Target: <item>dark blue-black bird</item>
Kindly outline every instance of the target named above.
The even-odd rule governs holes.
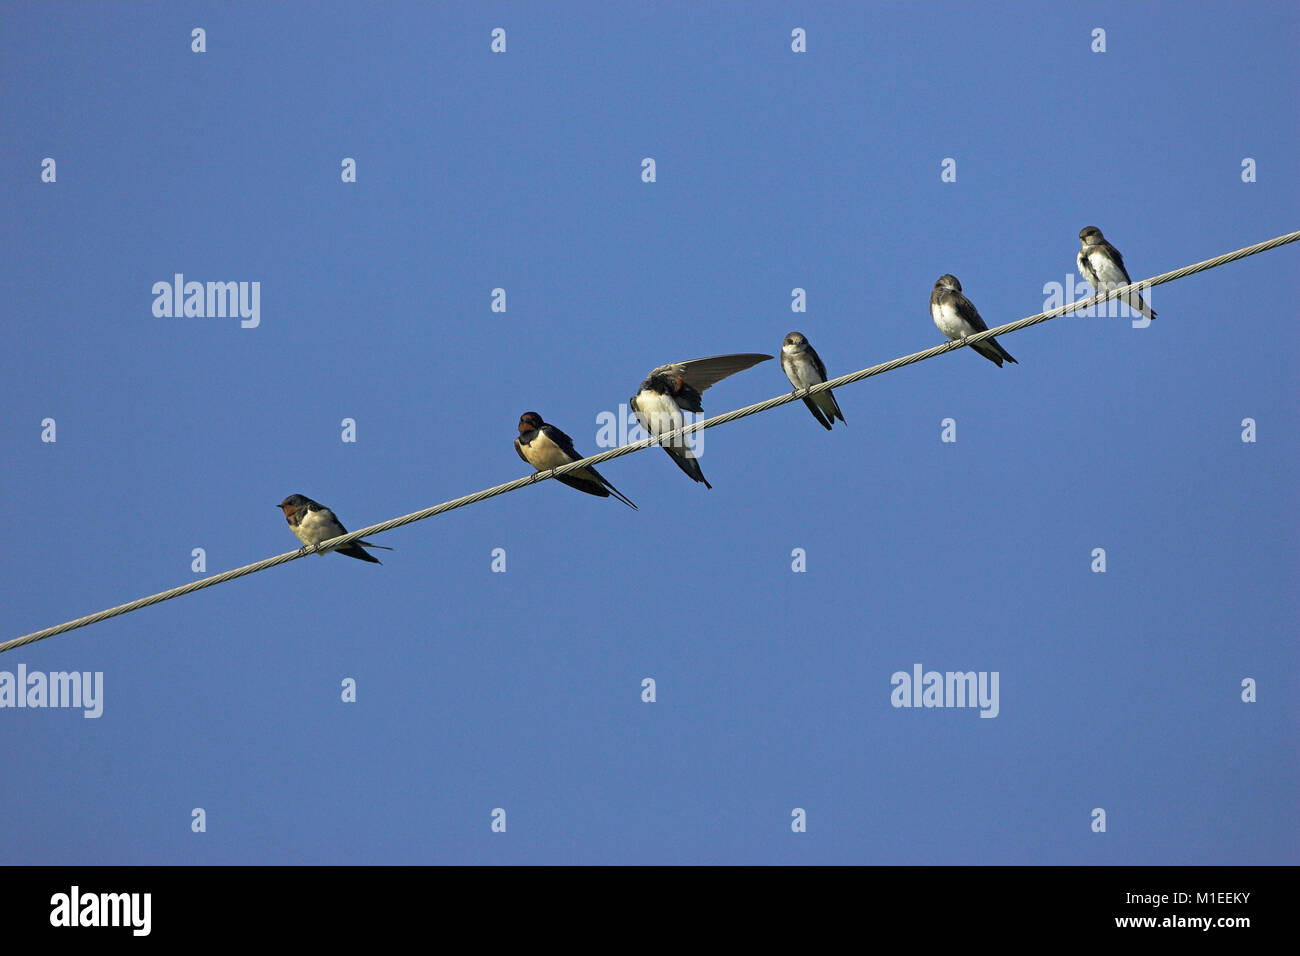
[[[518,425],[519,433],[513,445],[521,458],[540,472],[550,470],[586,457],[576,451],[571,438],[557,427],[544,422],[538,413],[529,411],[522,415]],[[592,466],[555,477],[558,481],[570,487],[594,496],[605,497],[613,496],[636,511],[636,505],[620,492]]]

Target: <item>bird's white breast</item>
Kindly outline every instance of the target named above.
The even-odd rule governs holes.
[[[636,397],[635,413],[644,430],[651,436],[658,436],[666,434],[682,426],[684,419],[681,409],[671,396],[653,391],[646,390],[640,392]]]
[[[332,512],[327,509],[319,511],[307,511],[301,519],[294,533],[306,544],[316,544],[331,537],[336,536],[342,532],[337,530],[338,524]]]
[[[792,354],[787,353],[784,357],[783,366],[788,378],[796,388],[803,388],[818,384],[825,380],[819,376],[813,363],[809,357],[798,353]]]
[[[1088,262],[1096,277],[1097,283],[1103,287],[1095,290],[1099,292],[1108,291],[1112,288],[1128,284],[1128,279],[1110,257],[1103,252],[1099,250],[1089,253]]]
[[[937,327],[950,339],[960,338],[964,332],[969,333],[971,329],[961,318],[956,308],[948,302],[939,302],[931,306],[932,317]]]

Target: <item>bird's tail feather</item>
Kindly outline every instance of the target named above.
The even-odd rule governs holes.
[[[1141,314],[1149,320],[1155,318],[1157,313],[1145,302],[1141,295],[1137,293],[1134,293],[1128,298],[1127,303],[1132,310]]]
[[[639,510],[635,504],[613,486],[606,481],[606,486],[613,496],[634,510]]]
[[[353,544],[337,549],[337,553],[366,562],[383,564],[378,559],[369,554],[354,542]]]
[[[1013,364],[1019,364],[1015,358],[1003,347],[994,339],[987,340],[1003,359]]]
[[[832,427],[831,423],[813,398],[809,397],[805,397],[803,401],[814,417],[825,429],[830,430]]]
[[[711,485],[705,478],[697,460],[693,457],[684,457],[665,447],[665,450],[684,472],[695,481],[705,484],[706,488],[712,489]]]

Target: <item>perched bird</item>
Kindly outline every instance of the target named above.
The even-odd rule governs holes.
[[[277,507],[283,510],[287,523],[304,546],[301,551],[327,540],[346,534],[347,530],[330,509],[300,494],[294,494],[284,499]],[[337,549],[338,553],[367,562],[382,563],[363,550],[362,547],[393,549],[359,540]]]
[[[950,339],[955,340],[986,331],[988,327],[974,306],[962,293],[962,286],[955,276],[946,273],[936,281],[930,299],[930,312],[937,327]],[[988,338],[970,346],[1001,368],[1004,361],[1019,364],[994,338]]]
[[[802,333],[796,331],[788,334],[783,340],[781,352],[781,365],[792,385],[798,390],[825,382],[827,378],[825,366],[818,354]],[[803,401],[819,423],[829,431],[836,418],[847,424],[830,389],[814,395],[805,397]]]
[[[545,423],[537,412],[523,413],[518,425],[519,435],[514,442],[515,449],[521,458],[540,472],[550,470],[586,457],[577,452],[570,437],[554,425]],[[588,467],[555,477],[560,483],[598,497],[613,496],[635,510],[635,505],[592,467]]]
[[[1081,247],[1077,255],[1077,262],[1080,273],[1098,293],[1102,294],[1131,283],[1119,251],[1106,241],[1099,229],[1094,226],[1086,226],[1079,232]],[[1148,306],[1135,289],[1126,296],[1119,297],[1135,311],[1140,313],[1150,321],[1157,313]]]
[[[657,437],[668,434],[684,424],[682,409],[702,414],[701,393],[722,379],[773,357],[765,354],[747,353],[703,358],[662,366],[653,370],[641,384],[637,394],[630,399],[630,405],[647,434]],[[663,448],[687,475],[711,488],[683,436]]]

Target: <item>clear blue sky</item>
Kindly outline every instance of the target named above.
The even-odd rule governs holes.
[[[1141,279],[1298,228],[1300,193],[1295,4],[131,4],[4,3],[0,8],[2,509],[0,638],[6,639],[189,581],[195,547],[213,574],[297,547],[275,504],[293,492],[319,499],[355,529],[526,474],[511,445],[520,413],[535,409],[594,453],[599,413],[617,410],[653,366],[722,352],[771,352],[798,328],[837,375],[942,342],[926,306],[935,278],[952,272],[992,326],[1042,310],[1045,285],[1073,276],[1080,228],[1097,224]],[[0,656],[0,670],[103,672],[103,711],[0,709],[0,860],[10,863],[1297,863],[1297,328],[1292,301],[1300,247],[1291,246],[1153,290],[1157,321],[1137,330],[1124,318],[1065,318],[1001,339],[1020,364],[1000,369],[966,349],[837,391],[848,424],[827,434],[798,403],[706,433],[702,466],[714,490],[692,483],[656,448],[602,466],[639,512],[548,482],[382,536],[381,566],[315,556]],[[999,710],[891,707],[892,674],[924,669],[999,673]],[[155,317],[153,283],[186,280],[260,282],[260,319]],[[788,391],[779,363],[769,361],[706,392],[711,414]],[[492,28],[506,29],[506,53],[490,52]],[[791,312],[791,289],[806,289],[807,312]]]

